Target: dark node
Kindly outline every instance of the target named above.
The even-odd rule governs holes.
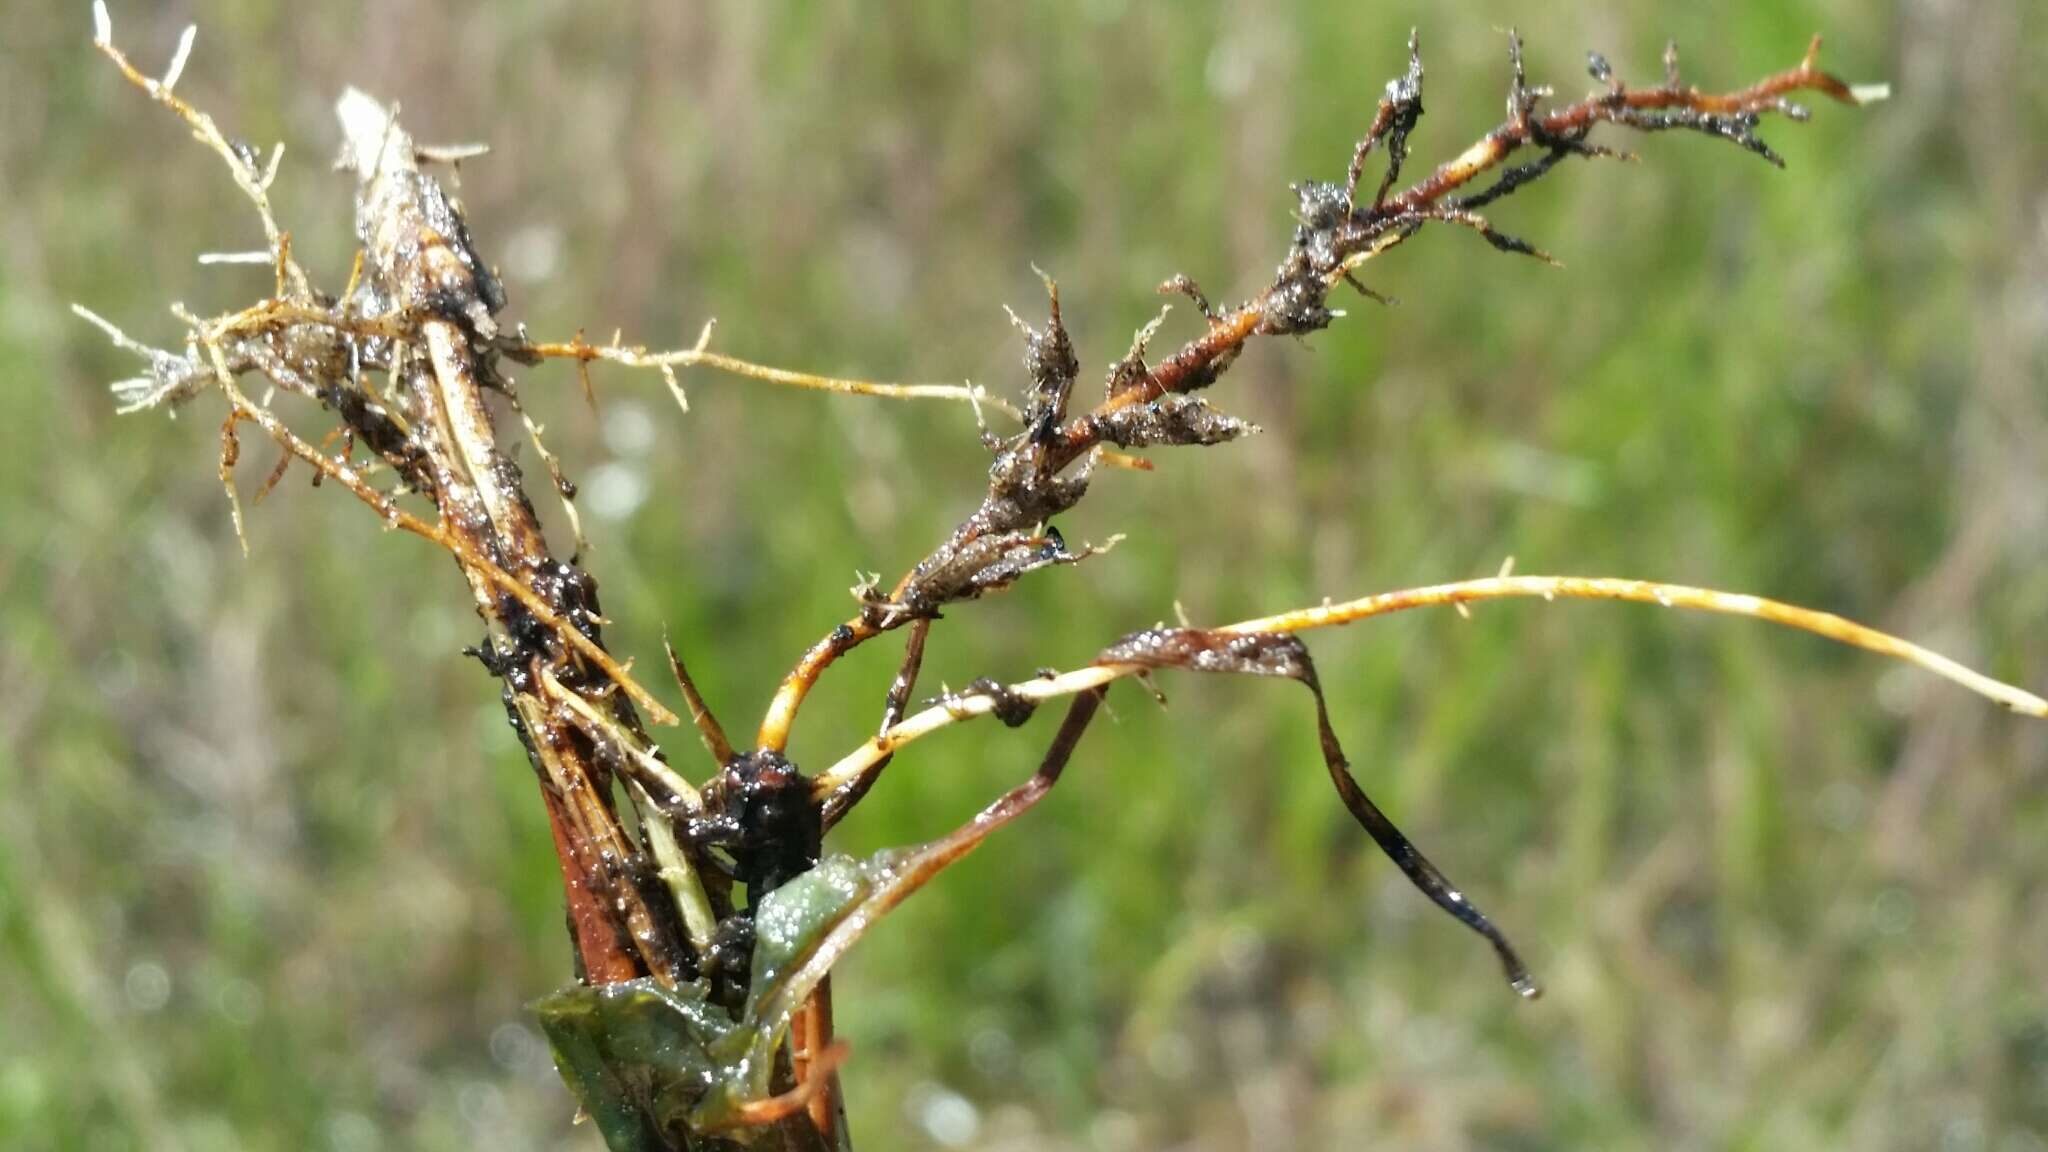
[[[601,614],[596,579],[572,563],[558,562],[553,573],[553,598],[560,610],[576,619],[578,624],[587,634],[595,631],[595,621],[589,618]]]
[[[498,353],[515,362],[525,366],[536,366],[542,363],[544,358],[534,347],[527,333],[526,325],[522,322],[516,326],[515,332],[510,335],[500,335],[493,346]]]
[[[475,658],[489,674],[504,681],[508,691],[515,694],[532,694],[535,689],[532,667],[532,652],[516,644],[503,648],[499,647],[490,636],[486,636],[480,645],[464,646],[462,654]]]
[[[1215,445],[1257,431],[1257,427],[1219,411],[1201,399],[1178,393],[1168,393],[1146,404],[1127,406],[1095,419],[1095,426],[1103,438],[1123,449],[1158,446]]]
[[[558,639],[552,628],[508,596],[506,600],[509,606],[501,613],[520,657],[545,656]]]
[[[475,658],[494,677],[504,677],[512,663],[510,654],[501,654],[490,637],[486,636],[479,645],[464,646],[461,650],[461,654]]]
[[[1297,335],[1326,328],[1333,318],[1326,305],[1327,291],[1314,269],[1304,268],[1302,273],[1276,284],[1263,303],[1260,332],[1271,335]]]
[[[1032,382],[1032,390],[1028,398],[1026,418],[1029,443],[1038,444],[1048,442],[1065,417],[1067,401],[1080,369],[1078,358],[1061,318],[1058,293],[1055,284],[1048,278],[1049,314],[1045,328],[1036,329],[1017,321],[1026,338],[1026,352],[1023,362]]]
[[[1105,648],[1096,660],[1097,664],[1127,663],[1152,668],[1183,668],[1195,671],[1287,677],[1313,684],[1314,674],[1304,643],[1297,637],[1286,633],[1236,633],[1187,628],[1155,628],[1132,633]]]
[[[747,886],[750,902],[817,865],[822,839],[822,809],[811,797],[810,782],[787,760],[776,752],[763,749],[734,758],[703,791],[704,813],[688,827],[689,837],[701,846],[721,848],[733,859],[735,879]]]
[[[1292,186],[1298,198],[1298,214],[1303,225],[1313,231],[1324,231],[1336,228],[1347,221],[1349,206],[1342,186],[1331,182],[1311,181]]]
[[[1034,714],[1038,705],[1012,691],[1005,685],[991,678],[983,677],[972,681],[964,692],[951,693],[933,702],[952,711],[973,698],[987,698],[991,703],[991,713],[1007,727],[1016,728],[1028,722]]]
[[[255,147],[247,141],[237,137],[229,137],[227,141],[237,160],[253,175],[262,172],[261,155]]]
[[[599,779],[616,778],[625,766],[622,753],[617,745],[609,739],[594,739],[582,730],[572,728],[566,736],[586,750],[586,754],[596,770],[592,777]]]
[[[732,1009],[738,1009],[744,1004],[749,988],[755,933],[752,912],[742,910],[718,922],[709,946],[700,962],[700,975],[710,982],[712,1001]]]

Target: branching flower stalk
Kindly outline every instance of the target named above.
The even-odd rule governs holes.
[[[267,197],[283,148],[263,157],[174,94],[194,40],[189,29],[161,79],[142,73],[114,43],[107,10],[95,3],[95,44],[129,80],[181,118],[225,166],[261,221],[266,249],[202,259],[272,265],[273,296],[210,320],[176,309],[183,346],[153,348],[79,307],[148,371],[112,386],[122,411],[175,407],[212,393],[225,404],[218,464],[239,535],[244,525],[234,480],[241,424],[255,425],[281,449],[257,500],[297,463],[453,557],[487,633],[469,652],[498,679],[506,714],[536,773],[562,872],[577,982],[536,1004],[564,1078],[614,1149],[848,1148],[830,1014],[830,970],[880,917],[1047,795],[1113,682],[1170,669],[1294,679],[1312,692],[1324,765],[1344,807],[1425,895],[1492,945],[1512,986],[1527,996],[1539,988],[1507,938],[1374,804],[1352,774],[1301,632],[1415,608],[1519,597],[1621,600],[1761,619],[1912,663],[2027,716],[2048,717],[2048,702],[1908,642],[1824,612],[1704,588],[1605,578],[1501,575],[1301,609],[1217,628],[1155,627],[1112,642],[1090,666],[1006,685],[988,679],[913,710],[924,652],[943,611],[1109,547],[1069,546],[1053,523],[1088,495],[1098,466],[1150,467],[1135,450],[1225,444],[1258,429],[1202,400],[1254,337],[1309,335],[1339,316],[1328,301],[1372,260],[1436,223],[1469,229],[1503,252],[1549,258],[1479,212],[1572,159],[1621,155],[1590,137],[1596,128],[1700,132],[1781,164],[1755,132],[1765,114],[1804,119],[1803,92],[1857,105],[1882,95],[1819,70],[1816,40],[1796,67],[1721,95],[1684,85],[1670,50],[1660,85],[1630,88],[1597,53],[1588,57],[1595,92],[1555,107],[1550,89],[1530,86],[1512,33],[1506,121],[1410,186],[1400,184],[1422,108],[1423,67],[1415,41],[1339,181],[1296,184],[1297,227],[1269,286],[1244,302],[1220,309],[1185,275],[1161,286],[1193,301],[1202,329],[1165,357],[1149,358],[1164,312],[1106,370],[1099,400],[1074,405],[1081,367],[1050,277],[1045,321],[1023,322],[1025,391],[1015,406],[970,384],[895,384],[824,377],[751,363],[710,350],[710,323],[693,347],[663,353],[613,340],[538,342],[500,322],[506,294],[430,167],[477,151],[420,147],[382,104],[353,89],[338,102],[344,168],[356,178],[358,258],[339,294],[322,291],[295,258]],[[646,727],[681,722],[606,649],[595,581],[580,567],[581,543],[564,559],[547,541],[492,404],[517,414],[575,528],[574,486],[521,403],[506,363],[536,365],[570,360],[587,392],[593,361],[656,372],[686,409],[680,372],[706,368],[761,382],[862,396],[970,403],[992,458],[987,489],[970,515],[885,591],[878,578],[856,587],[857,609],[804,653],[775,694],[750,749],[737,746],[703,700],[673,645],[668,663],[713,771],[699,783],[671,764]],[[1014,727],[1059,697],[1070,707],[1038,772],[951,835],[860,861],[824,852],[823,841],[908,745],[960,721],[991,715]],[[806,694],[846,651],[900,629],[907,643],[874,737],[813,776],[783,756]],[[316,444],[270,406],[279,394],[332,412],[335,429]],[[1017,428],[1000,435],[983,422],[992,412]]]

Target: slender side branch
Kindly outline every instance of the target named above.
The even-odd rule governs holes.
[[[722,767],[735,758],[735,752],[721,725],[704,701],[678,652],[665,637],[664,647],[672,673],[683,693],[692,722],[715,766]]]
[[[1972,670],[1932,650],[1834,614],[1749,595],[1683,585],[1625,579],[1546,576],[1502,576],[1388,593],[1342,604],[1303,609],[1228,626],[1225,631],[1294,631],[1345,624],[1412,608],[1510,598],[1617,600],[1761,619],[1909,663],[1948,680],[2022,715],[2048,719],[2048,700]]]
[[[683,408],[688,409],[674,375],[674,370],[704,367],[755,380],[802,389],[894,399],[942,399],[990,407],[1016,420],[1020,415],[1013,406],[973,384],[893,383],[825,376],[766,366],[708,350],[713,325],[707,322],[694,348],[654,353],[641,346],[591,345],[579,335],[569,342],[509,344],[505,353],[515,359],[571,359],[582,365],[599,360],[631,368],[661,371]]]
[[[1214,631],[1239,634],[1290,633],[1353,623],[1405,610],[1512,598],[1618,600],[1763,620],[1906,662],[1944,678],[2017,713],[2036,718],[2048,718],[2048,700],[1975,671],[1919,645],[1836,615],[1755,596],[1682,585],[1625,579],[1530,575],[1485,578],[1397,591],[1225,625]],[[1147,672],[1148,665],[1113,661],[1011,684],[997,691],[964,693],[915,713],[826,768],[814,780],[814,795],[830,796],[903,747],[957,722],[992,714],[1011,700],[1037,703],[1101,688],[1115,681]]]

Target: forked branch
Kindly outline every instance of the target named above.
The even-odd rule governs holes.
[[[1138,331],[1128,352],[1108,367],[1102,400],[1075,416],[1067,412],[1080,368],[1060,311],[1057,290],[1048,277],[1049,317],[1042,330],[1017,321],[1025,336],[1026,430],[990,444],[997,452],[988,491],[977,509],[884,595],[870,589],[857,613],[812,646],[784,680],[760,727],[763,747],[785,747],[801,703],[826,668],[852,648],[914,620],[935,618],[945,606],[999,590],[1031,571],[1078,559],[1049,525],[1086,496],[1097,456],[1108,449],[1221,444],[1257,430],[1191,395],[1217,382],[1255,336],[1304,335],[1325,327],[1338,315],[1327,302],[1340,282],[1372,295],[1356,277],[1362,265],[1436,222],[1471,228],[1500,250],[1542,257],[1540,250],[1493,227],[1475,210],[1538,180],[1565,158],[1617,155],[1588,139],[1601,123],[1641,132],[1690,131],[1728,140],[1779,164],[1755,130],[1767,113],[1803,121],[1809,113],[1790,97],[1808,91],[1853,105],[1882,97],[1882,87],[1849,85],[1817,67],[1818,37],[1797,66],[1746,87],[1715,95],[1680,83],[1675,49],[1666,49],[1664,84],[1638,89],[1623,84],[1597,53],[1588,68],[1603,89],[1579,101],[1539,114],[1551,90],[1526,84],[1519,37],[1510,32],[1509,119],[1421,180],[1395,193],[1422,110],[1423,70],[1418,44],[1411,35],[1408,71],[1389,84],[1368,132],[1354,150],[1345,183],[1298,183],[1297,227],[1270,286],[1238,306],[1217,310],[1188,276],[1172,276],[1160,291],[1189,296],[1204,319],[1204,330],[1155,365],[1146,358],[1158,321]],[[1369,203],[1357,195],[1367,161],[1377,150],[1386,156],[1386,171]],[[1540,153],[1529,163],[1503,170],[1506,160],[1526,150]],[[1481,177],[1498,172],[1495,182],[1475,193],[1459,195]]]
[[[1926,648],[1838,616],[1749,595],[1674,584],[1603,578],[1506,575],[1399,591],[1206,629],[1161,627],[1134,633],[1108,646],[1090,666],[1007,685],[985,681],[907,717],[814,777],[813,792],[831,809],[865,792],[875,775],[903,748],[954,723],[992,714],[1015,727],[1046,701],[1072,696],[1084,721],[1111,683],[1166,668],[1294,679],[1314,695],[1318,737],[1329,775],[1345,806],[1410,880],[1444,910],[1493,945],[1512,988],[1530,998],[1540,989],[1504,935],[1387,818],[1360,787],[1338,740],[1312,660],[1296,632],[1357,622],[1409,609],[1514,598],[1614,600],[1760,619],[1890,657],[1934,673],[2024,716],[2048,719],[2048,700],[1981,674]],[[855,909],[828,946],[842,952],[864,933],[876,912],[899,902],[1040,799],[1057,777],[1056,769],[1015,790],[950,836],[912,851],[890,886],[870,897],[877,907]],[[1063,728],[1057,764],[1063,766],[1073,747]]]

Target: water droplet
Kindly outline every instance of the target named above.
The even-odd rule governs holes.
[[[254,1022],[262,1005],[262,995],[256,985],[249,981],[241,979],[232,979],[220,986],[215,995],[215,1008],[223,1018],[233,1024],[245,1026]]]
[[[1205,67],[1205,79],[1212,94],[1226,101],[1235,101],[1248,93],[1256,77],[1256,63],[1250,50],[1238,41],[1227,41],[1218,45],[1210,54]]]
[[[1525,1000],[1534,1000],[1540,998],[1542,991],[1540,984],[1530,975],[1524,973],[1511,979],[1510,983],[1513,990]]]
[[[606,446],[614,456],[628,458],[643,457],[655,448],[660,436],[660,431],[648,409],[639,403],[628,400],[606,405],[600,431]]]
[[[545,224],[532,224],[515,231],[505,245],[503,257],[503,269],[507,279],[526,284],[540,283],[552,276],[559,265],[563,244],[561,229]]]
[[[154,1012],[164,1008],[170,998],[171,984],[170,975],[162,965],[149,961],[143,961],[131,966],[124,979],[124,991],[131,1006],[139,1012]]]
[[[540,1043],[533,1033],[519,1023],[509,1022],[501,1025],[490,1034],[488,1045],[491,1056],[500,1067],[510,1071],[524,1071],[532,1065],[540,1054]]]
[[[324,1123],[328,1146],[336,1152],[376,1152],[382,1145],[380,1133],[374,1122],[360,1112],[344,1111],[330,1115]]]
[[[1009,1033],[998,1027],[983,1027],[971,1037],[968,1047],[969,1058],[977,1072],[992,1079],[1000,1079],[1012,1070],[1016,1059],[1015,1042]]]
[[[648,496],[648,486],[643,469],[621,463],[613,462],[598,466],[588,473],[583,489],[584,506],[600,519],[621,521],[638,509]]]
[[[973,1143],[981,1128],[981,1116],[974,1104],[963,1096],[947,1087],[929,1082],[914,1086],[905,1102],[906,1109],[934,1142],[947,1147],[964,1147]]]
[[[474,1080],[463,1084],[456,1093],[458,1113],[470,1128],[494,1131],[504,1126],[508,1119],[503,1092],[497,1085],[482,1080]]]

